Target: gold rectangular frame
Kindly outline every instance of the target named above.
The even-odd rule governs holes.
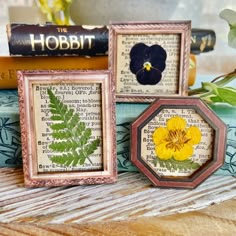
[[[159,96],[182,96],[187,95],[188,83],[189,60],[191,37],[191,21],[160,21],[158,22],[111,22],[109,28],[109,67],[113,74],[114,82],[116,86],[116,102],[153,102]]]
[[[22,152],[24,175],[25,187],[31,187],[50,186],[73,185],[113,183],[117,178],[116,151],[115,110],[115,95],[111,79],[111,75],[109,71],[18,71],[18,86],[21,130]],[[72,129],[75,136],[75,132],[80,132],[80,138],[86,132],[87,139],[77,139],[72,146],[80,144],[74,150],[70,145],[68,147],[72,154],[66,153],[53,148],[52,143],[60,145],[59,150],[70,138],[56,138],[52,124],[62,123],[68,121],[67,126],[62,132],[67,132],[73,124],[71,117],[77,117],[76,125]],[[59,108],[64,121],[57,121],[58,117],[54,110],[57,105]],[[60,152],[60,159],[64,153],[68,159],[63,159],[62,163],[57,159]],[[93,102],[91,94],[96,94],[97,98]],[[91,156],[93,159],[90,164],[85,164]],[[97,114],[89,113],[95,109],[92,107],[96,107]],[[50,162],[51,164],[42,165],[45,161],[46,157],[46,163]],[[64,100],[67,93],[71,96]],[[94,118],[94,129],[91,125]],[[79,92],[71,92],[74,89]],[[38,90],[45,91],[39,93]],[[79,122],[83,128],[79,127]],[[56,91],[65,91],[60,93]]]

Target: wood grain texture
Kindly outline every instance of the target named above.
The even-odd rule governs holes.
[[[199,211],[194,211],[181,214],[176,214],[160,217],[153,217],[141,218],[134,220],[111,222],[88,223],[82,224],[61,224],[15,223],[5,223],[7,224],[0,223],[0,235],[14,236],[17,235],[21,236],[30,235],[34,236],[39,235],[48,236],[46,235],[58,236],[63,235],[67,236],[80,235],[93,236],[91,235],[102,236],[121,236],[128,235],[136,236],[134,235],[147,236],[181,236],[179,235],[188,236],[202,235],[215,236],[231,236],[236,234],[236,198],[225,202],[208,207]]]
[[[114,184],[104,185],[82,186],[59,187],[47,188],[49,187],[25,189],[23,181],[23,174],[21,169],[2,168],[0,174],[1,181],[0,186],[0,223],[21,223],[54,224],[74,224],[101,223],[119,221],[131,221],[139,219],[146,219],[149,217],[155,217],[187,212],[201,209],[213,204],[222,202],[236,197],[236,182],[234,177],[228,176],[212,176],[197,188],[193,190],[162,189],[153,187],[148,179],[143,175],[139,173],[125,173],[119,174],[118,182]]]

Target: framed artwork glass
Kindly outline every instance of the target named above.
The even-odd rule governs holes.
[[[180,97],[170,98],[172,97],[161,97],[148,107],[131,125],[131,160],[152,182],[156,186],[163,187],[186,188],[193,188],[197,186],[215,171],[223,165],[225,155],[227,132],[227,127],[224,123],[203,101],[198,98]]]
[[[116,181],[117,172],[116,168],[115,131],[115,119],[114,106],[115,96],[109,71],[18,71],[18,86],[20,113],[23,164],[25,185],[28,187],[72,185],[111,183]]]
[[[191,21],[163,21],[161,22],[140,22],[118,23],[111,23],[109,30],[109,65],[113,75],[114,82],[116,86],[116,98],[118,102],[153,102],[157,96],[182,96],[187,95],[190,47],[191,39]]]

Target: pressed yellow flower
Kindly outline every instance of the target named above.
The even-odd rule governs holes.
[[[186,120],[178,116],[170,118],[167,122],[166,127],[160,127],[156,128],[153,134],[153,141],[155,145],[155,150],[156,154],[159,158],[163,160],[167,160],[173,157],[175,160],[182,161],[189,159],[193,154],[193,150],[194,152],[193,146],[199,143],[201,139],[201,133],[198,127],[194,126],[187,128],[187,124]]]
[[[38,0],[38,3],[41,10],[45,15],[46,13],[47,19],[48,21],[58,25],[70,25],[71,21],[70,12],[70,7],[73,1],[74,0],[52,0],[54,1],[48,0]]]

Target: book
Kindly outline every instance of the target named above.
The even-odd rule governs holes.
[[[93,56],[100,55],[107,55],[108,51],[108,26],[86,26],[80,25],[64,26],[52,25],[48,24],[44,25],[16,24],[7,24],[7,36],[10,55],[21,55],[34,56],[45,55],[49,56],[54,55],[74,55],[78,56],[85,55]],[[191,32],[191,54],[199,54],[205,52],[213,51],[216,41],[216,35],[214,31],[210,29],[195,29],[193,28]]]
[[[79,57],[69,56],[65,57],[53,56],[39,56],[35,57],[19,56],[0,56],[0,89],[10,89],[17,88],[17,75],[16,70],[54,70],[61,69],[68,70],[79,69],[83,70],[94,69],[108,69],[108,56],[86,57]]]
[[[92,56],[99,55],[107,55],[108,51],[108,28],[105,26],[84,26],[80,25],[72,26],[61,26],[48,24],[44,25],[16,24],[8,24],[7,27],[7,35],[9,47],[9,51],[10,55],[26,55],[30,56],[43,55],[51,56],[60,55]]]
[[[194,54],[199,54],[203,52],[208,52],[214,50],[214,48],[216,41],[216,34],[214,30],[208,29],[193,28],[191,32],[191,53]]]
[[[17,167],[22,165],[20,130],[20,121],[17,89],[12,89],[10,90],[0,90],[0,120],[1,124],[0,135],[0,167]],[[150,104],[140,104],[116,103],[116,118],[117,150],[117,157],[118,171],[123,172],[123,171],[132,172],[139,171],[129,160],[130,150],[130,125]],[[225,163],[218,171],[213,174],[218,175],[232,175],[236,176],[236,168],[235,164],[236,152],[236,121],[234,118],[236,114],[236,108],[225,105],[218,105],[218,104],[211,107],[222,120],[228,125],[227,148],[225,158]]]
[[[1,126],[0,133],[0,167],[16,167],[21,166],[22,162],[21,157],[21,152],[20,121],[19,114],[18,99],[18,95],[17,90],[0,90],[0,128]]]

